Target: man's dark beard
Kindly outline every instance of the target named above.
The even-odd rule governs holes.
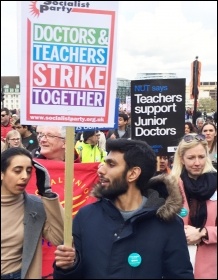
[[[128,188],[128,185],[126,179],[126,172],[124,172],[121,178],[116,179],[111,183],[113,184],[108,185],[106,188],[99,183],[94,187],[93,191],[93,195],[98,198],[106,198],[112,200],[114,200],[119,196],[127,192]]]

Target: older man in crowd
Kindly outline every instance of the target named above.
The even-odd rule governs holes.
[[[39,141],[40,151],[39,155],[35,154],[35,157],[43,159],[65,161],[66,136],[66,127],[58,126],[40,126],[40,133],[38,137]],[[74,162],[80,162],[79,156],[76,150],[74,148]],[[72,145],[74,145],[73,141],[72,140]]]
[[[205,122],[203,117],[200,117],[196,119],[196,127],[197,131],[195,131],[199,134],[200,134],[204,123]]]

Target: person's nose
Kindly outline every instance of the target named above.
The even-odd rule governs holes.
[[[21,177],[23,181],[24,180],[28,179],[29,175],[27,172],[28,171],[24,171],[21,173]]]
[[[196,158],[195,161],[195,165],[199,165],[200,163],[200,162],[199,158]]]
[[[98,169],[97,173],[99,174],[103,174],[104,172],[104,166],[105,164],[104,163],[100,163],[98,166]]]
[[[47,142],[47,136],[45,134],[41,134],[43,135],[40,135],[39,140],[39,142]]]

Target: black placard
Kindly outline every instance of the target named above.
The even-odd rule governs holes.
[[[180,139],[184,136],[185,110],[185,79],[156,79],[154,80],[135,80],[131,81],[131,131],[132,139],[139,139],[147,142],[153,149],[157,155],[165,155],[174,153]]]

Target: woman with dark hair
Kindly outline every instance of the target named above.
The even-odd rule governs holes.
[[[208,121],[210,122],[205,122],[202,127],[202,134],[204,134],[206,138],[208,145],[209,151],[209,155],[215,168],[217,168],[217,129],[216,125],[212,122]]]
[[[185,129],[184,133],[187,134],[195,132],[195,129],[192,123],[190,122],[186,122],[185,125]]]
[[[15,147],[5,150],[1,155],[1,279],[41,279],[42,271],[42,237],[48,240],[54,245],[60,245],[63,241],[63,235],[64,221],[63,208],[61,205],[57,194],[52,192],[50,185],[50,178],[46,169],[40,164],[32,160],[30,152],[24,148]],[[28,194],[25,190],[30,179],[34,168],[36,173],[36,182],[39,196]]]

